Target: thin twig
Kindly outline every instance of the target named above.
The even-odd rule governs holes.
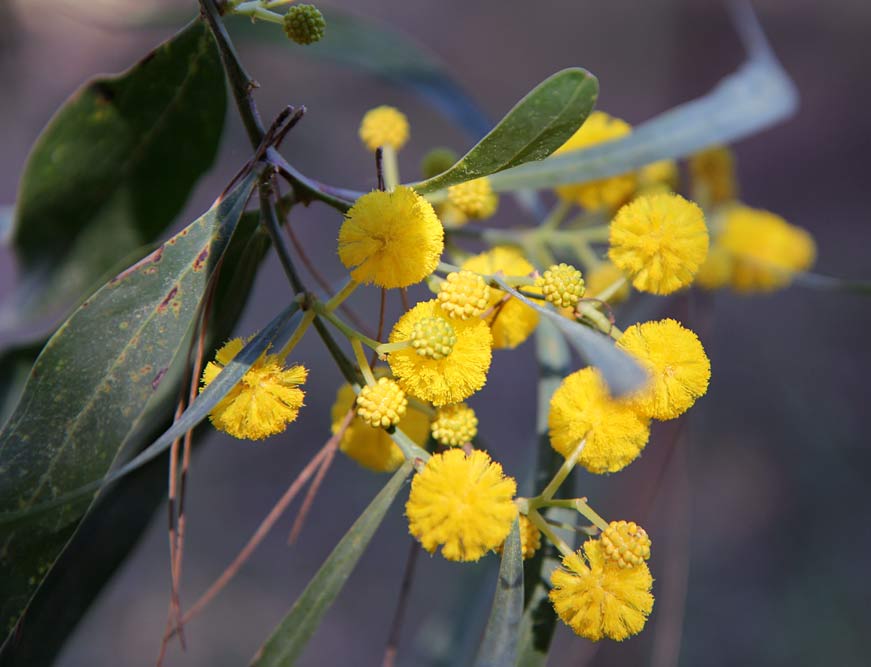
[[[386,288],[382,288],[380,294],[379,317],[376,340],[380,341],[382,340],[386,311],[386,296],[387,292]],[[379,357],[378,352],[373,350],[373,353],[370,362],[370,366],[375,367]]]
[[[410,308],[409,300],[407,290],[407,288],[402,287],[400,291],[401,298],[403,310],[407,312]]]
[[[416,539],[412,539],[408,555],[396,609],[392,622],[382,663],[382,667],[394,667],[397,652],[404,618],[409,598],[415,570],[416,561],[420,551],[420,546]]]

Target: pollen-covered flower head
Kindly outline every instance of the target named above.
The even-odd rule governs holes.
[[[359,130],[359,137],[367,148],[374,153],[379,147],[387,146],[397,151],[401,149],[409,138],[409,124],[405,115],[394,107],[383,105],[367,111],[361,122]]]
[[[389,343],[411,341],[410,346],[389,352],[389,364],[400,385],[406,393],[439,406],[460,402],[484,386],[492,357],[492,337],[486,323],[480,319],[459,320],[448,318],[436,298],[418,304],[402,316],[395,325],[389,337]]]
[[[559,197],[590,210],[606,209],[615,210],[632,196],[636,188],[636,176],[632,172],[625,174],[582,184],[572,184],[559,186],[555,189]],[[554,155],[580,150],[625,137],[631,133],[631,126],[624,121],[600,111],[593,111],[578,130],[560,148],[555,151]]]
[[[653,580],[648,567],[644,562],[633,568],[622,568],[605,557],[603,546],[599,540],[588,540],[580,550],[563,558],[563,568],[556,568],[551,576],[552,589],[549,596],[557,615],[577,634],[593,641],[598,641],[604,638],[620,641],[641,632],[652,609],[654,600],[651,591]]]
[[[498,207],[498,195],[493,191],[488,178],[482,177],[448,187],[448,202],[470,219],[485,219],[494,215]]]
[[[628,399],[641,415],[661,420],[673,419],[681,415],[693,405],[697,399],[706,393],[710,377],[710,362],[696,334],[673,319],[663,319],[634,325],[626,329],[616,345],[634,357],[649,374],[648,384]]]
[[[574,267],[565,263],[560,263],[549,267],[536,281],[536,285],[540,288],[547,301],[551,303],[558,308],[574,308],[585,293],[585,284],[581,272]]]
[[[639,566],[650,558],[651,541],[645,530],[634,522],[621,521],[611,521],[599,537],[602,547],[602,551],[605,558],[623,568],[630,568]]]
[[[338,252],[343,265],[350,270],[353,279],[362,283],[372,283],[385,288],[406,287],[419,282],[432,273],[438,264],[444,246],[443,242],[444,230],[430,203],[409,187],[399,186],[391,192],[375,191],[362,195],[347,213],[339,233]]]
[[[522,513],[519,517],[519,530],[521,545],[521,554],[523,560],[527,560],[532,557],[541,546],[541,533],[537,527]],[[495,550],[501,555],[504,548],[504,543]]]
[[[296,419],[304,399],[304,392],[298,387],[306,380],[307,370],[298,364],[285,369],[281,355],[264,352],[254,363],[240,380],[216,405],[210,413],[210,420],[216,428],[240,439],[259,440],[284,431],[287,425]],[[205,389],[244,347],[244,342],[237,338],[231,340],[216,352],[215,361],[210,361],[203,370],[201,391]]]
[[[406,395],[395,381],[386,377],[381,377],[373,384],[363,386],[358,394],[356,404],[357,415],[373,428],[386,428],[397,425],[406,411],[408,403]]]
[[[626,401],[612,399],[598,370],[588,367],[567,376],[551,397],[548,421],[550,440],[553,448],[567,458],[571,455],[582,440],[587,439],[578,459],[578,463],[591,472],[600,474],[619,471],[634,460],[645,446],[649,436],[649,419],[641,416]]]
[[[464,403],[443,406],[436,411],[436,415],[431,426],[433,438],[443,446],[460,446],[471,442],[477,434],[478,420],[474,410]]]
[[[539,314],[536,310],[516,299],[508,297],[504,291],[491,288],[488,308],[490,312],[486,318],[493,335],[493,347],[499,349],[504,348],[513,349],[525,341],[535,329],[539,321]],[[520,251],[515,248],[507,246],[496,246],[490,250],[470,258],[462,264],[461,269],[485,275],[492,275],[500,272],[507,276],[526,276],[534,271],[534,267],[525,259]],[[540,288],[531,286],[523,288],[534,293],[540,293]]]
[[[630,275],[633,286],[639,290],[656,294],[669,294],[690,284],[707,255],[709,240],[703,212],[697,205],[676,194],[660,194],[639,197],[619,210],[611,224],[609,257],[616,266]]]
[[[405,459],[401,451],[383,428],[374,428],[355,414],[345,431],[339,443],[340,450],[363,467],[376,472],[392,472],[399,468]],[[426,443],[429,433],[429,418],[423,413],[410,406],[401,417],[397,425],[412,441],[421,446]],[[334,435],[339,430],[347,412],[355,406],[356,396],[352,387],[345,383],[340,388],[331,410],[331,430]]]
[[[475,561],[504,542],[519,511],[513,501],[517,486],[513,479],[504,475],[500,464],[493,462],[486,453],[475,449],[468,457],[462,449],[450,449],[429,459],[422,471],[414,476],[406,509],[410,531],[431,554],[440,546],[442,555],[450,561]]]

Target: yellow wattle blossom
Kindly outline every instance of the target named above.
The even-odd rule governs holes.
[[[527,560],[532,557],[541,546],[541,534],[539,530],[524,514],[519,515],[519,529],[521,545],[521,554],[523,560]],[[496,550],[501,556],[504,546],[504,542]]]
[[[385,288],[399,288],[418,283],[435,270],[444,247],[444,230],[430,203],[409,187],[398,186],[392,192],[374,191],[360,197],[348,212],[340,230],[338,241],[338,254],[344,266],[349,269],[354,280],[361,283],[372,283]]]
[[[493,191],[488,178],[482,177],[448,187],[448,202],[470,219],[485,219],[494,215],[498,207],[498,195]]]
[[[432,436],[436,441],[445,446],[461,446],[472,441],[477,434],[478,420],[474,410],[464,403],[459,403],[441,407],[436,411],[436,415],[431,427]]]
[[[517,486],[513,479],[504,475],[500,464],[492,461],[486,453],[475,449],[468,457],[462,449],[452,449],[431,457],[422,471],[414,476],[406,509],[410,533],[420,541],[424,549],[432,554],[440,545],[442,555],[450,561],[475,561],[504,542],[518,514],[517,508],[513,501]]]
[[[340,450],[363,467],[376,472],[393,472],[404,462],[404,457],[400,449],[382,428],[373,428],[362,419],[355,414],[340,441]],[[411,407],[407,409],[396,426],[418,445],[423,446],[427,441],[429,434],[429,419],[427,415]],[[331,410],[331,430],[334,435],[339,429],[346,414],[355,404],[356,396],[351,385],[345,384],[340,387]]]
[[[574,308],[585,293],[585,285],[581,272],[574,267],[565,263],[561,263],[549,267],[543,274],[536,279],[536,286],[540,288],[547,301],[559,308]]]
[[[388,146],[397,151],[401,149],[409,138],[409,124],[405,115],[394,107],[383,105],[367,111],[362,120],[359,130],[359,137],[367,148],[374,153],[379,147]]]
[[[598,641],[606,637],[614,640],[621,641],[640,632],[653,608],[654,599],[651,593],[653,580],[646,562],[632,568],[622,568],[605,558],[600,540],[588,540],[580,550],[563,558],[563,568],[557,568],[551,576],[552,589],[549,596],[559,617],[577,634],[593,641]]]
[[[551,398],[548,422],[551,446],[565,457],[570,456],[582,439],[587,440],[578,458],[578,463],[591,472],[599,474],[619,471],[634,460],[645,446],[649,437],[649,420],[641,416],[627,402],[613,399],[598,371],[592,367],[586,367],[566,377]]]
[[[741,205],[731,207],[725,212],[722,229],[715,243],[729,254],[732,264],[730,283],[735,290],[745,292],[774,290],[789,284],[795,273],[808,270],[814,263],[816,252],[814,240],[806,230],[790,224],[774,213]]]
[[[210,420],[216,428],[240,439],[259,440],[284,431],[287,425],[296,419],[304,399],[304,392],[298,387],[307,379],[307,370],[298,364],[285,369],[282,355],[263,352],[241,379],[216,405],[210,413]],[[203,371],[201,391],[205,389],[228,363],[244,348],[244,342],[237,338],[229,341],[216,352],[215,360],[208,363]]]
[[[649,559],[650,553],[651,541],[646,531],[635,523],[623,520],[619,521],[612,521],[599,537],[602,547],[602,552],[605,558],[623,568],[630,568],[639,566]]]
[[[620,279],[624,279],[622,285],[607,299],[608,303],[615,305],[624,302],[629,296],[630,292],[629,283],[622,271],[609,261],[605,261],[600,264],[588,272],[585,277],[586,295],[591,298],[601,298],[600,295],[613,284]]]
[[[489,306],[491,294],[491,289],[481,276],[470,271],[461,271],[448,274],[439,289],[437,297],[443,310],[452,318],[467,319],[480,316]]]
[[[488,308],[493,309],[486,318],[493,334],[493,347],[497,349],[512,349],[520,345],[532,334],[539,322],[539,312],[514,298],[505,299],[506,292],[491,287]],[[491,275],[501,272],[507,276],[526,276],[534,271],[534,267],[525,259],[520,251],[510,246],[496,246],[490,250],[467,259],[462,265],[461,269],[485,275]],[[540,293],[540,289],[533,287],[523,287],[527,291]]]
[[[727,285],[732,275],[732,259],[729,253],[715,240],[711,245],[706,259],[699,269],[694,284],[704,289],[711,290],[721,288]]]
[[[386,428],[397,425],[406,411],[408,402],[405,394],[395,381],[386,377],[381,377],[372,385],[366,385],[362,387],[357,397],[356,404],[357,415],[366,423],[375,428]]]
[[[672,192],[678,189],[680,182],[680,178],[677,163],[673,160],[662,160],[643,166],[638,173],[638,185],[640,194],[654,194]]]
[[[636,289],[662,295],[669,294],[691,283],[707,255],[709,240],[703,212],[697,205],[674,193],[639,197],[620,209],[611,224],[609,257],[616,266],[631,276],[631,282]]]
[[[420,354],[422,348],[408,347],[390,352],[388,358],[389,364],[401,387],[409,394],[439,406],[461,402],[484,386],[492,357],[492,337],[486,323],[478,318],[467,320],[448,319],[436,298],[428,301],[419,303],[401,317],[394,327],[389,338],[390,343],[414,340],[415,333],[420,333],[420,323],[427,324],[426,330],[434,330],[433,321],[440,321],[450,327],[454,335],[454,340],[447,355],[442,355],[442,347],[434,355]]]
[[[641,415],[661,420],[666,420],[678,417],[691,407],[697,399],[706,393],[710,377],[710,362],[696,334],[673,319],[666,319],[636,324],[626,329],[615,345],[634,357],[649,374],[648,385],[627,399]]]
[[[689,160],[689,171],[693,198],[707,206],[711,206],[729,202],[737,198],[738,190],[733,153],[728,147],[721,146],[711,148],[692,155]]]
[[[615,210],[631,198],[636,188],[636,177],[634,173],[620,175],[587,183],[563,185],[555,188],[556,192],[560,198],[572,202],[589,210],[605,209]],[[631,126],[624,121],[600,111],[594,111],[588,117],[581,127],[553,155],[584,149],[621,138],[631,133]]]

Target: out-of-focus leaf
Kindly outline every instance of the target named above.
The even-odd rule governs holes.
[[[823,290],[836,291],[866,295],[871,294],[871,281],[843,279],[814,273],[805,272],[792,275],[792,280],[795,285],[812,289]]]
[[[411,461],[406,461],[377,495],[344,536],[318,571],[290,610],[252,661],[252,667],[289,667],[294,665],[350,575],[412,469]]]
[[[119,258],[156,238],[181,210],[198,178],[213,164],[223,126],[226,104],[224,76],[215,44],[207,28],[197,20],[121,75],[95,79],[76,92],[53,117],[32,150],[21,181],[10,240],[22,273],[19,288],[0,311],[0,331],[45,325],[86,293]]]
[[[493,604],[484,635],[475,662],[475,667],[514,667],[517,651],[517,633],[524,607],[524,577],[519,528],[519,522],[516,520],[509,535],[505,540]]]
[[[0,424],[4,424],[17,403],[31,368],[42,346],[42,340],[35,343],[29,343],[4,350],[0,355]]]
[[[492,187],[498,191],[510,191],[526,188],[543,189],[562,184],[587,182],[627,172],[656,161],[683,157],[713,145],[732,142],[764,129],[785,119],[794,113],[798,105],[798,95],[793,83],[774,56],[752,13],[744,4],[744,9],[736,18],[736,25],[743,39],[749,58],[738,70],[724,79],[708,94],[674,108],[638,126],[625,138],[590,148],[557,156],[536,164],[529,164],[499,173],[491,178]]]
[[[461,159],[447,171],[414,185],[415,189],[422,193],[431,193],[476,178],[493,174],[525,163],[543,160],[564,143],[582,124],[594,106],[598,93],[598,82],[594,76],[582,68],[569,68],[556,73],[545,80],[521,99],[507,115]]]
[[[220,261],[259,176],[252,172],[217,205],[165,244],[105,284],[72,314],[46,345],[31,372],[18,406],[0,434],[0,517],[25,517],[34,507],[54,501],[82,486],[104,477],[153,402],[170,367],[185,351],[206,287]],[[91,497],[83,496],[80,502],[63,505],[57,511],[0,526],[0,622],[10,630],[73,532]]]

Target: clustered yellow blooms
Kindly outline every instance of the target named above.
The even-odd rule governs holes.
[[[498,207],[498,197],[492,189],[488,178],[483,177],[455,185],[448,188],[448,202],[463,214],[467,219],[485,219],[494,215]]]
[[[367,112],[363,118],[359,130],[359,138],[369,150],[374,152],[380,147],[389,147],[397,151],[401,149],[409,138],[409,124],[405,115],[394,107],[386,106],[379,106]]]
[[[471,442],[477,434],[478,420],[474,410],[464,403],[459,403],[441,407],[436,412],[431,428],[433,438],[443,446],[460,446]]]

